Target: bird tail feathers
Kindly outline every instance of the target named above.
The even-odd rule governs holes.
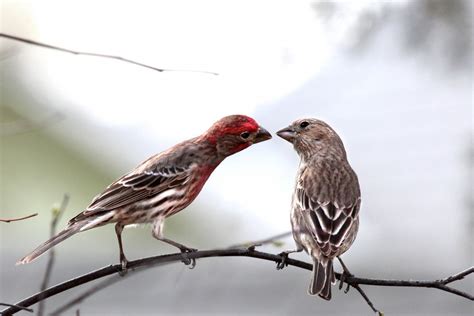
[[[18,261],[17,261],[16,265],[25,264],[29,263],[33,261],[43,254],[48,250],[64,240],[70,237],[80,231],[82,225],[81,221],[66,228],[53,237],[42,244],[30,253]]]
[[[329,300],[331,299],[331,287],[332,283],[335,283],[335,276],[333,268],[333,261],[329,259],[324,259],[320,260],[314,259],[313,269],[312,273],[312,277],[308,292],[311,295],[318,295],[324,299]]]

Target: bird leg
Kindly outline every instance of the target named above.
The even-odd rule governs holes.
[[[341,290],[344,282],[347,277],[352,277],[353,275],[349,270],[340,257],[338,256],[337,258],[341,265],[343,269],[343,271],[341,274],[340,282],[339,286],[339,290]],[[343,291],[346,293],[348,292],[350,288],[350,284],[348,282],[345,290]]]
[[[164,237],[163,231],[164,221],[165,218],[159,217],[155,222],[153,226],[153,230],[152,233],[153,237],[161,241],[169,244],[179,249],[183,255],[183,259],[182,262],[186,265],[190,265],[190,269],[194,268],[196,264],[196,260],[193,258],[194,259],[189,259],[186,255],[186,253],[193,252],[197,251],[197,249],[191,248],[170,239]]]
[[[122,268],[122,269],[119,273],[120,276],[125,276],[127,273],[127,267],[128,261],[125,256],[123,249],[123,247],[121,235],[122,231],[123,231],[124,225],[120,224],[121,223],[116,223],[115,228],[115,230],[117,237],[119,245],[120,256],[120,260]]]
[[[280,258],[281,256],[281,261],[277,263],[276,269],[279,270],[281,270],[287,266],[288,266],[287,262],[286,261],[288,258],[289,254],[299,252],[300,252],[304,249],[299,245],[298,244],[296,249],[295,249],[283,251],[284,252],[279,253]]]

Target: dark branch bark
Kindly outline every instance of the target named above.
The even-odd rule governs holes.
[[[467,275],[474,272],[474,266],[457,274],[441,280],[429,281],[405,280],[386,280],[361,278],[350,276],[343,281],[352,286],[357,285],[389,286],[404,287],[417,287],[434,288],[452,293],[474,301],[474,295],[448,287],[447,284],[461,279]],[[28,307],[42,300],[87,283],[121,271],[121,264],[115,264],[94,271],[51,287],[39,293],[33,295],[15,304],[24,307]],[[194,259],[214,257],[249,257],[268,261],[279,262],[283,259],[278,255],[247,249],[223,249],[199,251],[185,254],[189,259]],[[140,259],[127,263],[130,269],[129,273],[134,270],[150,267],[172,262],[181,262],[183,259],[183,253],[177,253]],[[285,261],[289,265],[308,270],[312,270],[312,264],[289,258]],[[15,307],[10,307],[1,312],[5,315],[11,315],[22,309]],[[341,275],[336,272],[336,278],[340,279]]]
[[[2,303],[0,303],[0,307],[1,306],[16,307],[29,312],[33,312],[33,309],[23,307],[12,304]]]
[[[65,210],[69,201],[69,194],[64,194],[61,204],[58,209],[52,209],[52,218],[50,226],[50,238],[56,235],[57,228],[57,224]],[[52,248],[49,253],[48,261],[42,283],[41,284],[40,291],[44,291],[48,286],[54,264],[55,260],[55,250],[56,249]],[[38,309],[37,315],[42,316],[44,313],[44,300],[41,300]]]
[[[72,54],[77,55],[89,56],[96,57],[112,59],[136,65],[142,67],[154,70],[160,72],[169,71],[167,72],[173,71],[192,72],[210,74],[215,75],[219,75],[214,72],[197,70],[177,69],[170,69],[158,68],[139,62],[129,59],[114,55],[87,52],[77,51],[47,44],[46,44],[31,40],[3,33],[0,33],[0,37],[6,38],[12,40],[18,41],[24,43],[41,47],[55,50]]]
[[[34,217],[38,215],[38,213],[33,213],[35,214],[31,214],[23,217],[8,219],[0,219],[0,222],[10,223],[11,222],[24,220],[29,218]]]

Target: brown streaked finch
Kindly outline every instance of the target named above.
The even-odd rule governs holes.
[[[121,235],[123,228],[127,225],[149,223],[153,223],[152,234],[155,238],[178,248],[184,253],[196,250],[166,238],[163,233],[164,223],[166,218],[175,214],[188,206],[198,195],[211,174],[215,169],[225,158],[242,150],[254,144],[270,139],[271,135],[252,118],[242,115],[232,115],[223,118],[213,124],[206,132],[199,136],[185,141],[151,157],[107,187],[104,192],[95,197],[87,208],[69,221],[65,229],[17,262],[17,264],[25,264],[34,260],[50,248],[77,233],[115,222],[115,229],[118,241],[122,268],[126,269],[127,261],[123,249]]]
[[[298,249],[282,253],[283,259],[290,253],[304,250],[313,258],[313,268],[312,277],[308,291],[310,295],[318,295],[327,300],[331,300],[331,284],[336,282],[333,267],[333,259],[347,251],[354,241],[358,230],[359,222],[358,216],[361,202],[361,195],[357,176],[349,164],[344,146],[339,136],[329,125],[322,121],[310,118],[297,120],[287,127],[277,132],[277,135],[291,143],[300,157],[300,165],[297,173],[296,184],[292,199],[291,220],[293,235]],[[279,270],[284,267],[284,260],[278,266]]]

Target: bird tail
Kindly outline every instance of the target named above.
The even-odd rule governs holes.
[[[56,235],[39,246],[34,250],[30,253],[18,261],[17,261],[16,265],[25,264],[32,262],[48,250],[64,240],[70,237],[80,231],[83,223],[77,222],[61,231]]]
[[[335,282],[335,276],[333,268],[333,260],[324,258],[320,260],[314,259],[313,269],[312,273],[312,277],[308,292],[311,295],[318,295],[326,300],[331,300],[331,284]]]

